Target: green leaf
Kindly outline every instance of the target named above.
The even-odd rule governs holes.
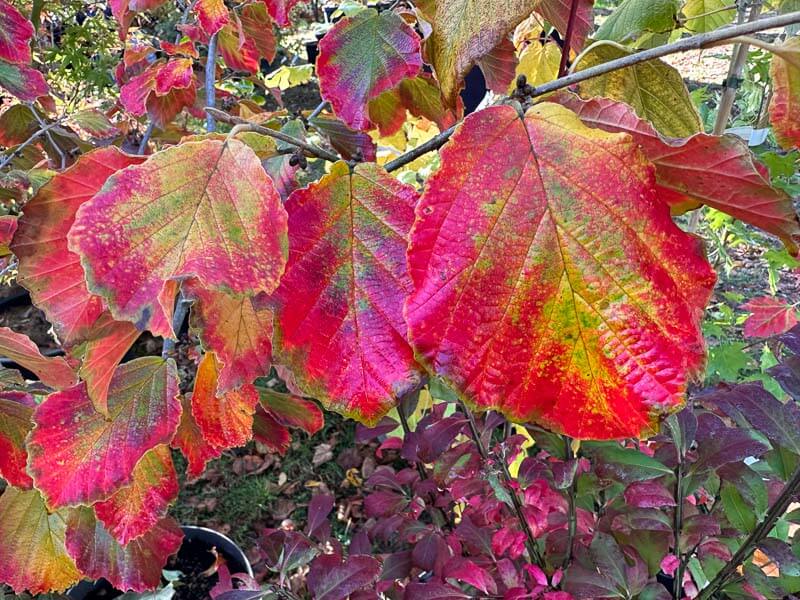
[[[625,0],[618,7],[603,23],[593,37],[598,40],[610,40],[623,43],[633,41],[644,33],[659,33],[668,32],[676,28],[678,24],[678,12],[680,8],[679,0]]]
[[[594,453],[599,463],[597,468],[598,475],[605,476],[627,483],[652,479],[666,475],[673,476],[673,470],[654,458],[633,449],[624,448],[613,442],[585,443],[582,447],[586,453]]]
[[[714,30],[731,23],[736,14],[736,8],[725,10],[724,9],[734,4],[731,0],[688,0],[681,11],[687,19],[684,27],[692,33],[702,33]]]
[[[749,533],[756,527],[756,516],[744,500],[740,492],[732,485],[728,483],[724,483],[720,494],[723,508],[726,515],[732,526],[741,531]]]

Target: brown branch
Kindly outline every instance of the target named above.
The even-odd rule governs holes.
[[[392,160],[385,164],[385,168],[387,172],[392,172],[406,165],[427,153],[438,149],[445,144],[455,131],[457,126],[453,126],[424,143]]]
[[[217,120],[226,123],[239,127],[239,131],[250,131],[271,137],[302,149],[311,156],[334,162],[341,160],[339,156],[329,151],[315,145],[293,137],[282,132],[274,130],[249,122],[244,119],[231,115],[223,111],[210,107],[206,107],[205,111]]]

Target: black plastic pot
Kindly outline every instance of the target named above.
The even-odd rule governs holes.
[[[213,530],[201,527],[191,526],[182,527],[185,537],[178,555],[179,559],[184,553],[208,552],[210,548],[215,547],[220,555],[224,556],[228,568],[231,573],[245,573],[252,577],[253,573],[251,565],[241,548],[227,536]],[[70,589],[67,595],[71,600],[79,600],[112,599],[120,596],[124,593],[116,589],[104,579],[92,582],[85,581]]]
[[[324,33],[317,33],[315,41],[310,41],[305,43],[306,54],[307,56],[307,60],[309,64],[315,64],[318,53],[318,49],[319,41],[324,37]]]

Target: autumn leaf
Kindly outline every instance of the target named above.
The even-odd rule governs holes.
[[[49,92],[49,88],[41,72],[25,65],[18,65],[0,61],[0,88],[4,88],[10,92],[20,100],[24,102],[34,102],[38,97],[47,95]]]
[[[18,225],[18,217],[9,215],[0,216],[0,257],[7,255],[11,252],[9,247],[17,229]]]
[[[339,119],[331,115],[321,114],[309,120],[309,124],[325,135],[333,148],[346,160],[353,160],[360,151],[360,156],[364,161],[371,162],[376,161],[377,151],[376,145],[368,134],[351,129]]]
[[[521,119],[513,107],[492,107],[467,118],[442,152],[442,168],[429,180],[418,208],[407,259],[415,290],[405,304],[410,338],[419,360],[448,381],[476,406],[499,409],[516,422],[532,421],[577,438],[633,437],[654,429],[656,417],[682,404],[688,380],[699,375],[706,359],[700,321],[715,279],[698,240],[680,231],[671,220],[667,207],[657,198],[652,168],[628,136],[589,129],[569,109],[545,102],[535,106]]]
[[[179,426],[175,436],[170,446],[181,451],[188,463],[187,474],[190,480],[198,478],[204,471],[208,460],[220,457],[224,449],[213,446],[206,440],[192,414],[191,402],[184,396],[181,401],[183,409]]]
[[[266,9],[265,5],[261,3],[255,3],[244,6],[240,18],[243,31],[249,40],[251,40],[259,55],[270,63],[275,59],[277,48],[277,43],[273,28],[273,21]]]
[[[178,497],[179,487],[177,476],[168,446],[159,445],[146,453],[135,467],[133,474],[133,483],[117,492],[107,500],[94,505],[96,516],[103,524],[106,530],[123,546],[147,533],[166,515],[168,507]]]
[[[570,49],[577,52],[582,49],[587,38],[592,34],[594,27],[594,0],[577,0],[574,28],[570,42]],[[544,19],[553,25],[563,38],[565,38],[572,4],[571,0],[539,0],[535,7],[535,11],[541,14]]]
[[[258,394],[255,388],[249,383],[231,391],[223,392],[218,391],[219,365],[213,352],[209,352],[204,355],[198,368],[191,400],[192,415],[204,439],[212,446],[218,449],[226,449],[245,445],[252,438],[253,417],[258,401]]]
[[[0,60],[16,64],[27,64],[31,62],[30,40],[35,34],[34,28],[30,21],[23,16],[14,6],[5,0],[0,0]]]
[[[603,98],[582,101],[570,94],[558,95],[558,101],[576,112],[585,124],[611,132],[622,132],[630,134],[656,168],[656,180],[663,193],[662,197],[673,206],[673,212],[683,212],[697,207],[702,203],[728,214],[779,237],[791,253],[796,253],[800,240],[800,223],[791,198],[787,193],[772,186],[765,166],[757,161],[745,142],[733,135],[717,136],[699,133],[685,139],[670,139],[660,136],[650,124],[636,116],[632,108],[626,104]]]
[[[77,566],[84,575],[91,579],[105,578],[117,589],[141,592],[154,589],[161,584],[162,569],[168,558],[178,550],[183,540],[183,533],[172,517],[165,517],[146,533],[123,546],[116,541],[96,518],[91,507],[82,506],[71,511],[67,522],[66,545]]]
[[[751,337],[765,338],[782,334],[790,330],[798,323],[797,310],[797,305],[790,303],[785,300],[771,296],[755,298],[744,304],[743,308],[751,313],[744,324],[744,337]]]
[[[31,395],[25,392],[8,390],[0,392],[0,477],[4,478],[9,484],[19,488],[28,489],[32,487],[32,480],[26,471],[27,455],[25,444],[25,439],[33,425],[32,416],[35,403]]]
[[[432,65],[442,90],[446,105],[455,108],[464,78],[478,59],[488,54],[521,22],[529,16],[540,0],[423,0],[415,4],[433,30],[425,42],[424,51],[426,61]]]
[[[657,131],[663,135],[676,138],[687,137],[702,131],[699,116],[678,70],[659,59],[642,62],[581,82],[577,88],[582,98],[603,97],[623,102],[631,106],[639,117],[650,122]],[[575,68],[578,72],[603,63],[630,55],[632,51],[612,42],[594,43],[575,59]]]
[[[45,384],[56,389],[62,389],[74,385],[77,379],[74,370],[67,362],[64,357],[44,357],[31,339],[6,327],[0,327],[0,356],[5,356],[33,373]]]
[[[200,24],[205,33],[210,36],[216,33],[225,25],[229,22],[229,13],[224,0],[197,0],[194,6]]]
[[[499,94],[504,94],[509,87],[514,83],[518,61],[514,44],[509,37],[505,37],[491,52],[477,59],[477,64],[483,73],[487,89]]]
[[[677,27],[681,4],[679,0],[625,0],[604,20],[593,37],[598,40],[611,40],[616,42],[625,43],[637,40],[641,36],[646,33],[668,33]]]
[[[285,205],[289,214],[290,246],[289,261],[280,285],[272,297],[276,306],[274,348],[276,359],[293,371],[301,388],[329,408],[370,423],[377,422],[394,404],[397,399],[417,387],[421,380],[420,370],[406,341],[406,327],[401,310],[403,299],[411,289],[405,262],[406,239],[412,223],[417,194],[410,186],[403,185],[375,164],[359,164],[351,170],[345,162],[333,164],[329,174],[317,183],[293,193]]]
[[[551,42],[541,43],[534,41],[526,46],[520,55],[516,71],[516,75],[525,75],[528,84],[535,87],[556,79],[559,71],[561,50],[557,43]],[[507,93],[512,93],[516,87],[516,78],[509,87]]]
[[[293,394],[282,393],[266,388],[258,388],[261,406],[281,424],[288,427],[300,428],[309,435],[313,435],[323,428],[324,422],[324,416],[315,403]]]
[[[259,54],[253,41],[243,33],[241,22],[236,25],[232,24],[225,25],[218,34],[218,47],[225,63],[232,70],[245,72],[253,74],[259,72]]]
[[[770,121],[779,144],[786,149],[796,148],[800,149],[800,37],[795,36],[787,40],[781,47],[781,53],[773,54],[770,72],[773,84],[773,93],[769,108]]]
[[[240,141],[233,139],[224,142],[211,139],[171,147],[153,155],[143,164],[126,169],[111,177],[101,191],[79,209],[69,236],[70,248],[81,256],[89,289],[105,298],[114,317],[119,320],[128,320],[161,336],[172,336],[171,317],[175,281],[194,276],[204,288],[236,295],[272,292],[284,268],[287,253],[286,216],[278,194],[254,152]]]
[[[81,579],[81,575],[65,547],[65,536],[67,511],[48,512],[41,495],[37,490],[22,491],[13,487],[7,487],[0,498],[0,537],[4,541],[0,546],[0,580],[10,585],[15,592],[21,593],[26,590],[33,594],[64,591]]]
[[[399,16],[391,11],[379,13],[373,9],[364,9],[352,17],[345,17],[338,21],[319,43],[319,56],[316,64],[322,98],[331,102],[335,112],[349,127],[359,130],[369,129],[371,125],[367,112],[367,102],[399,84],[404,78],[417,76],[422,66],[419,35]]]
[[[274,416],[266,411],[262,405],[258,405],[253,416],[253,438],[260,443],[264,445],[271,451],[284,455],[289,448],[291,441],[291,435],[286,427],[277,421]]]
[[[122,487],[132,483],[137,462],[151,449],[172,439],[179,422],[181,407],[178,398],[178,382],[175,362],[157,357],[143,357],[117,367],[109,386],[108,419],[96,411],[88,395],[85,383],[47,397],[34,413],[35,426],[28,440],[29,471],[51,507],[73,506],[107,499]]]
[[[261,0],[266,6],[269,13],[273,20],[281,27],[287,27],[291,24],[289,17],[292,8],[303,0]]]
[[[184,108],[192,106],[195,101],[197,84],[193,70],[193,62],[191,58],[182,57],[157,61],[148,66],[145,71],[129,80],[120,88],[120,101],[128,112],[136,116],[141,116],[147,113],[158,127],[163,128]]]
[[[126,155],[113,146],[96,150],[83,155],[68,169],[55,175],[25,206],[11,249],[19,259],[18,282],[30,292],[33,303],[43,310],[63,343],[68,346],[85,340],[94,324],[103,311],[103,300],[87,290],[79,257],[68,249],[67,235],[74,221],[78,208],[98,192],[110,176],[125,167],[143,162],[144,158]]]

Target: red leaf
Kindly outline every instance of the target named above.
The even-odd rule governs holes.
[[[241,29],[241,23],[239,29],[231,24],[227,24],[220,32],[218,36],[218,46],[223,59],[228,67],[233,70],[247,72],[252,74],[259,71],[258,51],[250,38],[246,37]]]
[[[628,505],[640,508],[657,508],[659,509],[676,505],[673,495],[663,484],[657,481],[649,480],[651,481],[640,481],[631,483],[624,491],[624,495],[625,501]]]
[[[195,5],[194,9],[197,13],[199,22],[205,33],[210,36],[218,32],[225,25],[229,22],[229,13],[224,0],[198,0]]]
[[[285,274],[273,297],[276,307],[274,344],[276,357],[293,371],[301,388],[328,407],[370,423],[376,423],[395,403],[396,399],[419,385],[421,374],[406,339],[406,327],[401,310],[402,301],[410,288],[405,262],[406,236],[411,226],[417,194],[410,186],[403,185],[375,164],[358,164],[351,173],[347,164],[340,162],[333,165],[329,174],[317,183],[293,193],[286,204],[290,222],[290,255]]]
[[[405,77],[413,77],[418,74],[422,65],[419,37],[401,17],[390,11],[379,13],[373,9],[365,9],[353,16],[340,19],[320,42],[317,69],[322,97],[330,102],[336,113],[349,127],[359,130],[369,129],[371,125],[367,112],[367,102],[399,84]]]
[[[155,357],[143,357],[124,364],[115,371],[109,390],[109,419],[94,409],[84,383],[64,391],[51,394],[34,412],[35,427],[28,440],[29,468],[37,488],[43,492],[50,506],[71,506],[105,500],[122,487],[132,483],[134,468],[147,451],[172,439],[178,425],[181,407],[178,398],[178,382],[175,362]]]
[[[0,581],[7,583],[19,594],[26,590],[32,594],[63,591],[80,580],[81,576],[65,547],[65,529],[66,511],[48,512],[40,493],[36,490],[23,491],[8,486],[0,499],[0,538],[3,542],[0,546]]]
[[[742,307],[752,313],[744,323],[744,337],[753,337],[766,338],[785,333],[794,327],[798,322],[796,305],[790,304],[785,300],[769,296],[752,299]]]
[[[17,65],[0,61],[0,87],[4,88],[10,92],[21,101],[26,102],[34,102],[38,97],[45,96],[49,93],[49,88],[43,76],[39,71],[24,65]]]
[[[161,520],[147,533],[123,546],[116,541],[96,518],[90,507],[81,507],[72,511],[67,522],[66,545],[68,550],[81,572],[90,579],[106,578],[116,589],[141,592],[154,589],[160,585],[162,567],[166,564],[168,557],[178,551],[183,539],[183,534],[177,523],[170,517]]]
[[[220,457],[224,449],[217,449],[206,441],[192,414],[190,401],[184,397],[182,401],[183,409],[179,426],[176,434],[172,442],[172,447],[180,450],[188,461],[187,473],[190,480],[198,478],[203,472],[208,461]]]
[[[252,298],[246,296],[238,298],[222,293],[205,290],[199,286],[195,280],[189,280],[182,285],[186,297],[194,300],[191,312],[191,326],[198,334],[205,349],[214,352],[222,364],[219,374],[218,393],[226,392],[252,382],[258,377],[267,375],[270,369],[272,350],[273,317],[271,311]]]
[[[254,439],[263,444],[272,451],[282,455],[286,453],[291,442],[291,435],[284,425],[280,424],[273,416],[265,411],[262,405],[258,405],[253,417],[253,433]]]
[[[575,115],[559,105],[544,103],[530,109],[523,120],[512,107],[492,107],[469,116],[442,152],[442,168],[429,180],[419,206],[409,249],[409,270],[416,289],[405,304],[410,336],[418,357],[480,407],[499,409],[515,421],[533,421],[575,437],[596,439],[635,436],[654,427],[657,415],[682,404],[688,379],[699,374],[706,360],[700,320],[715,279],[698,240],[680,232],[655,194],[652,169],[627,136],[606,134],[583,126]]]
[[[253,150],[237,140],[220,141],[209,139],[174,146],[153,155],[142,165],[132,166],[111,177],[101,191],[79,209],[69,236],[71,247],[81,255],[90,289],[104,296],[115,318],[134,322],[158,335],[171,336],[172,289],[176,280],[192,276],[205,288],[235,294],[252,294],[272,291],[284,267],[286,254],[286,214],[279,197]]]
[[[477,63],[483,73],[486,83],[486,87],[498,94],[505,95],[515,78],[518,61],[515,47],[510,38],[506,37],[489,53],[478,59]]]
[[[272,19],[269,15],[264,4],[257,3],[247,5],[242,9],[241,18],[241,22],[242,28],[245,34],[252,42],[259,55],[270,63],[275,59],[277,47],[277,43],[273,29],[273,23]]]
[[[348,557],[343,563],[339,555],[330,554],[317,557],[312,563],[307,578],[308,586],[315,600],[345,600],[351,594],[359,589],[368,588],[374,584],[380,574],[381,566],[377,560],[369,556],[360,555]]]
[[[33,483],[26,471],[26,466],[28,454],[25,445],[25,439],[33,425],[32,417],[35,403],[32,397],[25,392],[5,391],[0,391],[0,477],[4,478],[10,485],[25,489],[30,489]]]
[[[445,565],[444,576],[449,579],[452,579],[469,584],[485,594],[495,595],[497,591],[496,583],[487,570],[475,564],[473,561],[459,557],[454,557]]]
[[[0,256],[7,255],[10,251],[9,247],[18,226],[18,217],[8,215],[0,216]]]
[[[163,129],[184,107],[191,107],[194,103],[196,95],[196,82],[193,71],[193,59],[181,57],[154,62],[141,73],[132,78],[120,88],[120,101],[127,111],[136,116],[141,116],[146,112],[153,118],[156,125]]]
[[[755,159],[745,142],[734,136],[714,136],[702,133],[680,140],[662,138],[648,122],[639,118],[629,105],[604,98],[582,101],[571,95],[561,95],[559,101],[577,113],[585,124],[612,132],[622,132],[630,134],[656,168],[656,181],[671,203],[678,202],[692,208],[702,203],[729,214],[781,238],[791,251],[796,251],[800,240],[800,221],[788,194],[771,186],[765,167]],[[697,176],[700,170],[705,176]]]
[[[86,339],[92,326],[103,311],[102,299],[89,293],[84,280],[84,273],[77,255],[69,250],[66,236],[73,223],[79,206],[96,194],[111,175],[128,166],[141,163],[145,158],[126,155],[113,146],[84,154],[67,170],[56,175],[26,204],[11,248],[19,260],[18,282],[29,290],[34,304],[43,310],[64,344],[69,346]]]
[[[265,410],[284,426],[301,429],[309,435],[313,435],[324,426],[324,416],[315,403],[295,395],[282,393],[266,388],[258,388],[260,396],[260,401]]]
[[[150,530],[166,515],[168,507],[178,497],[179,485],[168,445],[159,445],[146,453],[135,467],[133,474],[133,483],[117,492],[107,500],[94,505],[96,516],[103,524],[108,532],[123,546],[145,534]]]
[[[42,382],[51,387],[61,389],[74,385],[77,380],[75,372],[63,357],[46,357],[42,356],[37,346],[27,336],[15,332],[9,328],[0,327],[0,356],[5,356],[37,375]]]
[[[340,153],[345,160],[353,160],[359,151],[364,162],[375,162],[377,154],[377,149],[375,144],[367,133],[360,132],[350,129],[339,118],[323,114],[308,120],[310,124],[327,136],[331,146]]]
[[[776,138],[781,146],[787,149],[796,148],[800,149],[800,37],[795,36],[788,39],[781,47],[781,52],[773,55],[770,72],[774,88],[769,107],[770,122],[773,128]]]
[[[289,19],[289,15],[293,7],[304,0],[262,0],[266,6],[272,19],[281,27],[287,27],[291,24]]]
[[[252,438],[253,417],[258,401],[258,394],[254,386],[247,384],[237,389],[221,393],[218,390],[219,365],[213,352],[208,352],[203,357],[197,371],[191,402],[193,416],[205,440],[217,449],[225,449],[244,445]]]
[[[5,0],[0,0],[0,60],[23,65],[31,62],[30,40],[35,34],[33,25],[11,4]]]
[[[594,30],[594,0],[578,0],[573,32],[570,45],[571,50],[577,53],[582,49],[587,38]],[[571,8],[574,3],[570,0],[538,0],[534,10],[555,27],[562,37],[565,37]]]

